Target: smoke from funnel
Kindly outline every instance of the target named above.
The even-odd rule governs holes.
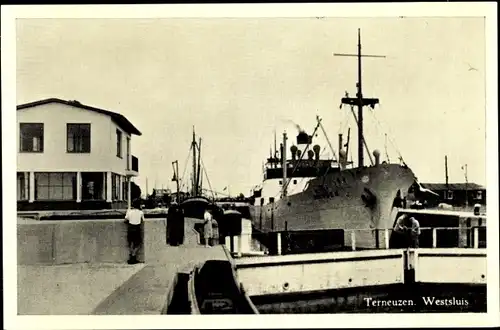
[[[286,120],[286,121],[294,125],[299,132],[305,132],[305,131],[300,125],[289,119]]]

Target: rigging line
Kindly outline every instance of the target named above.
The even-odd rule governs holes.
[[[398,154],[401,160],[404,162],[404,160],[399,148],[398,147],[395,142],[391,137],[386,134],[386,136],[391,144],[392,146]],[[374,118],[376,123],[383,132],[385,132],[380,121],[378,119],[374,113],[372,113],[373,118]]]
[[[192,149],[192,145],[189,150],[188,155],[185,161],[185,165],[181,179],[181,181],[184,181],[184,177],[187,169],[187,163],[191,154]]]
[[[346,112],[343,112],[343,117],[340,122],[338,133],[338,134],[342,133],[345,129],[345,128],[348,124],[349,123],[349,119],[348,115],[350,115]]]
[[[330,148],[332,152],[332,156],[335,161],[337,161],[336,157],[335,153],[336,154],[331,144],[329,139],[323,126],[319,121],[319,117],[318,119],[318,123],[323,132],[324,135]]]
[[[367,145],[365,137],[363,135],[362,141],[363,143],[370,160],[372,166],[373,164],[374,166],[374,162],[371,154]],[[358,123],[358,119],[356,115],[354,110],[354,106],[351,105],[350,108],[353,116],[356,122],[357,125]],[[359,135],[359,132],[358,133]]]
[[[393,134],[391,129],[388,125],[387,128],[385,131],[388,131],[389,135],[389,139],[391,143],[398,153],[400,153],[399,150],[400,150],[397,145],[395,141],[390,137],[394,135]],[[374,113],[373,112],[373,116],[376,121],[378,125],[383,126],[381,122],[378,119]],[[384,131],[383,127],[382,130]],[[378,106],[381,107],[381,105]]]
[[[327,148],[325,145],[320,153],[320,156],[324,156],[325,154],[325,150],[326,152]]]
[[[349,124],[349,119],[347,119],[344,124],[340,132],[339,133],[339,134],[344,132],[346,128]],[[347,115],[347,112],[346,113]]]
[[[384,146],[385,156],[388,162],[390,163],[390,159],[389,154],[387,147],[388,136],[387,131],[382,127],[381,123],[377,118],[374,111],[369,112],[371,113],[372,119],[376,125],[374,125],[377,134],[383,133],[385,138],[384,142]],[[393,143],[393,146],[397,153],[401,156],[397,149]]]
[[[206,170],[206,168],[203,161],[203,158],[200,157],[200,160],[202,165],[203,171],[205,174],[205,176],[207,180],[210,190],[211,192],[212,190],[212,198],[216,199],[215,198],[215,196],[210,182],[208,174]]]
[[[344,110],[343,112],[343,116],[340,120],[340,122],[338,126],[338,130],[337,134],[343,133],[342,132],[346,124],[346,122],[349,120],[346,120],[346,116],[347,116]]]

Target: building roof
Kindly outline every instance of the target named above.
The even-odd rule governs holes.
[[[483,186],[475,183],[449,183],[448,186],[444,183],[421,183],[422,186],[428,189],[436,191],[437,190],[455,190],[453,191],[462,190],[486,190],[486,187]]]
[[[50,98],[46,99],[37,101],[23,104],[17,106],[17,110],[20,110],[51,103],[58,103],[83,109],[103,114],[108,116],[118,125],[122,128],[128,133],[133,134],[140,136],[142,134],[127,118],[122,115],[118,113],[94,107],[82,104],[77,101],[68,101],[56,98]]]

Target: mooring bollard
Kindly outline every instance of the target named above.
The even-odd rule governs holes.
[[[435,248],[437,247],[437,228],[432,228],[432,247]]]
[[[351,231],[351,242],[352,250],[355,251],[356,249],[356,245],[355,232],[353,231]]]
[[[389,229],[385,229],[384,231],[385,245],[385,249],[389,249],[390,248],[390,244]]]
[[[277,254],[280,255],[282,254],[281,237],[281,233],[278,232],[277,235]]]

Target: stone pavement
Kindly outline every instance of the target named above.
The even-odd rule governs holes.
[[[132,265],[122,264],[85,264],[54,265],[29,265],[17,267],[18,289],[18,315],[89,315],[97,304],[109,295],[135,273],[144,267],[144,264]]]
[[[145,264],[130,265],[124,264],[85,263],[64,265],[40,265],[18,266],[18,314],[45,315],[124,315],[161,314],[166,302],[168,292],[177,272],[190,269],[195,265],[209,259],[227,259],[222,246],[208,248],[198,245],[198,238],[193,229],[196,219],[186,219],[184,246],[174,247],[158,242],[152,246],[155,250],[154,257]]]
[[[191,246],[189,247],[165,247],[164,261],[156,264],[148,265],[134,275],[97,306],[93,313],[97,315],[137,315],[160,314],[165,307],[167,295],[174,280],[176,273],[179,272],[192,269],[195,265],[206,260],[227,259],[222,246],[216,246],[211,248],[207,248],[200,246]]]

